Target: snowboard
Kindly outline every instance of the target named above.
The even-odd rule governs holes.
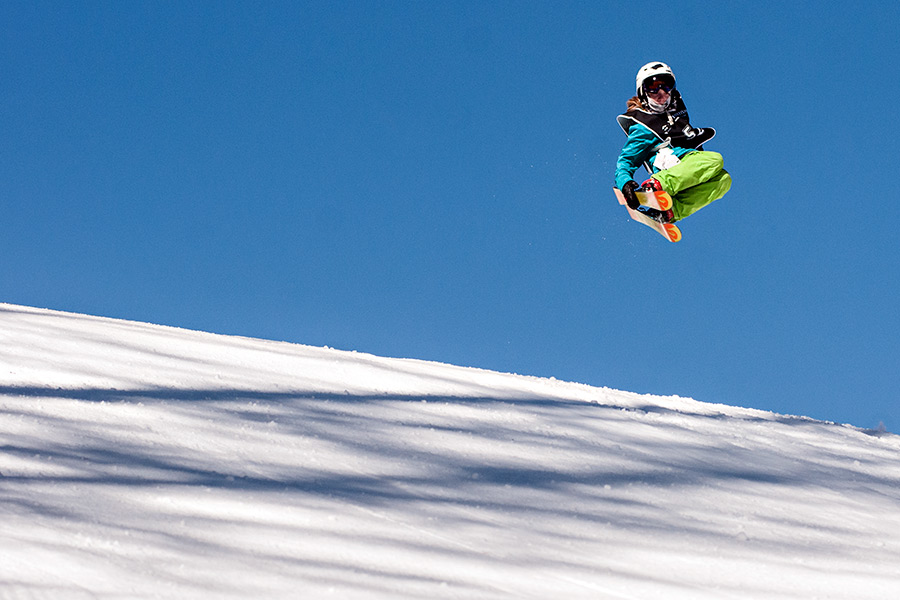
[[[661,223],[638,211],[629,208],[621,190],[613,188],[619,203],[625,207],[631,218],[653,229],[671,242],[678,242],[683,238],[680,230],[674,223]],[[642,205],[661,211],[672,209],[672,199],[668,193],[661,191],[635,191],[636,195]]]

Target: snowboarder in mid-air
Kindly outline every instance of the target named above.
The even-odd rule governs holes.
[[[632,217],[654,228],[672,242],[681,239],[680,231],[673,224],[725,195],[731,185],[731,177],[723,167],[722,154],[703,150],[703,144],[714,138],[715,130],[711,128],[695,128],[690,125],[688,113],[678,90],[673,72],[666,63],[652,62],[641,67],[636,78],[636,95],[627,101],[627,111],[616,119],[628,137],[617,161],[615,176],[616,192],[621,204],[626,204]],[[642,164],[652,176],[639,186],[634,179],[634,174]]]

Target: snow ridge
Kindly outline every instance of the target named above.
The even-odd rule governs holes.
[[[900,586],[900,438],[891,434],[760,411],[413,360],[397,359],[0,304],[0,598],[665,598],[893,598]]]

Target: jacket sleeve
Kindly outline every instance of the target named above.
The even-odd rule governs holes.
[[[639,123],[636,123],[630,127],[627,140],[617,160],[615,179],[616,188],[621,189],[623,185],[634,178],[634,174],[640,166],[652,156],[654,147],[658,145],[659,141],[650,129]]]

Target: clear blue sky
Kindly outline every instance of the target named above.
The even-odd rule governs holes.
[[[9,2],[0,3],[0,131],[3,234],[0,239],[0,300],[14,303],[564,379],[646,393],[671,394],[875,427],[900,430],[897,383],[900,364],[899,203],[876,194],[896,186],[898,125],[892,117],[900,91],[897,2],[818,3],[682,2],[629,7],[621,2]],[[707,148],[723,153],[735,184],[727,197],[681,223],[685,241],[673,245],[628,218],[611,193],[613,169],[624,138],[615,121],[633,90],[635,71],[651,59],[670,63],[696,126],[715,126],[720,134]]]

